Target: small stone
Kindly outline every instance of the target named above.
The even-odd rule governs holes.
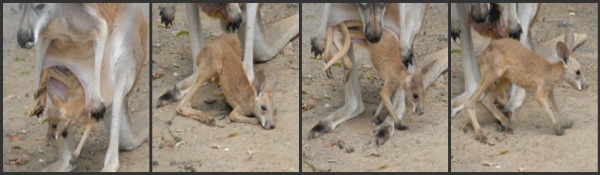
[[[352,147],[348,147],[350,148],[346,148],[345,152],[346,150],[346,153],[352,153],[356,150]]]
[[[177,164],[177,162],[173,160],[174,161],[170,161],[170,165],[172,166]]]

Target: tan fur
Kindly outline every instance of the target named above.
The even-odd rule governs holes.
[[[406,90],[408,98],[412,101],[415,106],[416,113],[420,115],[424,113],[424,98],[425,91],[421,69],[410,73],[406,66],[404,65],[402,55],[400,51],[400,43],[391,35],[386,31],[384,31],[380,40],[377,44],[369,43],[370,55],[372,63],[378,74],[384,82],[384,84],[380,92],[381,99],[383,104],[393,118],[395,125],[401,126],[400,120],[396,111],[391,102],[390,96],[399,88]],[[384,138],[378,138],[377,142],[378,146],[384,144],[389,138],[389,134]],[[394,126],[386,128],[380,128],[390,133],[394,131]],[[428,67],[423,69],[430,69]]]
[[[496,22],[495,23],[489,22],[487,22],[483,24],[476,24],[470,16],[469,14],[467,18],[467,19],[472,28],[481,35],[492,39],[497,39],[506,38],[510,35],[508,34],[509,28],[508,24],[505,24],[505,21],[502,19],[500,19]],[[530,22],[529,26],[522,26],[523,29],[530,29],[531,25],[532,25],[536,22],[537,18],[538,15],[541,8],[541,2],[536,5],[538,6],[532,21]],[[501,18],[505,10],[501,9],[500,14]],[[503,6],[499,6],[500,9]]]
[[[92,39],[98,34],[90,30],[89,33],[83,33],[76,36],[69,36],[73,38],[66,40],[53,40],[46,53],[47,57],[62,58],[74,58],[93,59],[94,55],[94,48]],[[112,35],[115,28],[114,22],[118,20],[121,16],[117,15],[122,13],[118,11],[126,10],[123,6],[126,4],[112,3],[92,3],[88,5],[93,9],[107,22],[108,30],[108,38],[107,43],[111,43]],[[37,104],[29,110],[29,116],[32,116],[44,110],[46,102],[45,80],[42,78],[40,81],[40,87],[34,96],[34,100]],[[110,69],[102,69],[101,74],[101,94],[104,101],[112,101],[112,85],[109,81],[109,73]],[[64,27],[52,21],[42,35],[47,36],[53,36],[55,30],[63,30]],[[142,15],[139,15],[137,22],[139,25],[138,33],[148,33],[147,22]],[[149,52],[147,46],[143,46],[141,50],[136,50],[135,54],[142,56],[137,56],[134,58],[143,58],[145,63]],[[147,43],[148,37],[139,37],[140,40],[134,41],[136,45],[143,45],[143,43]],[[135,87],[139,81],[139,76],[143,66],[137,66],[137,77],[135,80],[133,88]],[[103,59],[103,67],[111,67],[109,59]],[[94,69],[93,64],[89,64],[88,69]],[[74,62],[82,62],[82,60],[70,60]],[[111,54],[109,53],[105,52],[105,57]]]
[[[225,3],[197,3],[196,5],[204,12],[209,16],[215,18],[217,18],[223,20],[228,20],[227,5],[229,4]]]
[[[372,63],[381,78],[385,83],[384,88],[390,88],[388,94],[384,95],[391,95],[399,86],[412,94],[420,96],[424,96],[424,89],[422,81],[421,71],[419,70],[413,72],[409,72],[403,62],[399,47],[399,43],[386,31],[382,35],[381,41],[375,44],[369,43],[370,55]],[[424,99],[420,98],[416,101],[421,107]],[[394,108],[388,108],[388,110],[392,110]]]
[[[96,122],[86,113],[85,106],[85,95],[84,90],[76,76],[69,71],[61,71],[54,68],[47,68],[42,73],[42,81],[51,79],[50,78],[63,84],[67,87],[66,91],[65,100],[56,95],[50,97],[53,105],[48,111],[49,123],[48,137],[52,137],[57,138],[61,134],[66,131],[71,122],[72,121],[86,128],[77,148],[74,152],[75,157],[79,156],[82,147],[90,133],[91,129]]]
[[[92,20],[88,23],[94,25],[82,25],[76,21],[62,20],[52,20],[42,32],[41,37],[51,42],[43,58],[45,63],[52,62],[62,66],[71,67],[86,73],[94,72],[92,76],[86,75],[82,77],[76,77],[83,75],[70,73],[62,74],[55,74],[42,69],[42,77],[39,81],[40,89],[46,89],[48,77],[56,79],[69,87],[65,99],[50,96],[54,106],[48,110],[50,125],[49,132],[54,131],[56,137],[64,132],[71,121],[84,125],[86,129],[78,146],[73,152],[73,157],[78,157],[82,147],[88,136],[95,121],[91,119],[91,112],[95,110],[90,101],[92,94],[86,94],[87,89],[93,89],[98,88],[104,106],[114,105],[113,98],[120,98],[114,100],[124,100],[125,105],[121,104],[117,107],[127,109],[127,100],[139,80],[142,68],[148,57],[149,50],[147,16],[138,9],[129,8],[132,4],[116,3],[112,4],[104,3],[100,4],[72,4],[85,6],[84,12],[79,10],[77,15],[88,15],[80,19]],[[110,129],[114,131],[110,136],[111,143],[107,151],[107,155],[103,171],[116,171],[118,167],[118,149],[131,150],[138,146],[146,139],[143,133],[136,136],[133,135],[129,128],[121,127]],[[134,39],[126,38],[126,51],[116,58],[115,53],[118,49],[112,44],[121,44],[121,36],[116,35],[121,33],[117,27],[130,27],[134,25],[138,28],[127,28],[127,30],[141,35]],[[115,84],[123,82],[111,78],[112,73],[124,70],[135,70],[135,75],[125,75],[131,80],[124,85],[129,89],[115,89],[125,84]],[[69,160],[59,159],[59,161],[45,169],[49,171],[66,171],[62,165]],[[57,95],[55,94],[47,94],[46,90],[38,90],[35,101],[39,103],[44,102],[47,95]],[[65,150],[72,150],[64,146],[66,142],[63,138],[59,143],[59,153],[63,155]],[[102,58],[97,60],[95,53],[100,46],[104,48]],[[31,111],[42,111],[45,106],[37,105]],[[126,115],[115,118],[111,121],[120,121],[120,117],[125,117],[128,121],[130,117]],[[94,41],[100,42],[105,45],[94,46]],[[77,79],[82,78],[88,80],[81,84]],[[94,70],[101,66],[99,76]],[[103,111],[95,113],[100,117],[104,115]],[[97,75],[100,79],[99,85],[95,83]],[[107,33],[105,37],[99,37],[103,32]],[[53,124],[57,124],[57,128],[52,128]],[[101,61],[99,66],[95,61]],[[122,123],[121,125],[129,125],[129,123]],[[124,142],[123,138],[130,138]],[[102,25],[104,20],[107,26]],[[54,67],[47,68],[53,71]],[[134,14],[131,10],[136,10]],[[124,65],[130,63],[134,65]]]
[[[192,98],[205,83],[209,81],[218,81],[224,96],[227,103],[232,106],[233,110],[229,116],[230,120],[234,122],[240,122],[256,124],[261,124],[258,115],[269,115],[271,119],[274,111],[271,100],[273,96],[272,86],[266,85],[264,81],[265,77],[260,71],[256,73],[255,77],[254,88],[249,82],[242,66],[240,42],[236,34],[227,34],[223,36],[207,43],[196,59],[198,71],[196,80],[187,94],[183,98],[176,110],[178,114],[198,120],[209,125],[214,125],[214,120],[201,111],[191,108],[191,102]],[[266,129],[272,129],[274,125],[271,120],[266,123],[262,123]],[[262,114],[258,113],[259,106],[265,106],[269,109]],[[255,118],[248,117],[252,115],[258,116]]]
[[[475,131],[475,138],[483,143],[488,141],[481,130],[476,118],[474,106],[482,94],[496,82],[496,84],[484,98],[482,102],[503,125],[507,133],[512,133],[508,119],[501,111],[497,109],[493,102],[497,95],[502,94],[504,89],[512,82],[523,88],[537,91],[535,97],[538,103],[546,112],[553,124],[556,135],[563,135],[564,129],[572,126],[572,120],[559,125],[546,101],[547,97],[561,116],[564,117],[555,103],[553,92],[555,86],[564,80],[567,74],[581,71],[576,59],[572,57],[572,52],[564,42],[557,42],[557,54],[561,57],[561,61],[551,63],[537,54],[523,46],[519,41],[512,39],[501,39],[493,41],[480,56],[479,66],[482,79],[475,93],[470,97],[465,106]],[[584,90],[588,86],[583,82]],[[584,81],[582,78],[578,81]],[[564,62],[567,57],[568,61]],[[578,76],[582,76],[580,72]]]

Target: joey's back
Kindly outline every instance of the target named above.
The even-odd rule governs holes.
[[[384,31],[379,42],[374,44],[369,42],[370,55],[372,63],[378,74],[384,80],[395,80],[399,83],[400,80],[396,80],[396,76],[397,77],[405,77],[408,72],[407,71],[404,65],[402,55],[401,57],[400,47],[398,41],[386,31]]]
[[[241,60],[241,51],[240,42],[236,34],[227,34],[207,44],[201,53],[208,53],[208,55],[199,56],[197,62],[198,65],[210,65],[216,69],[215,75],[212,76],[218,77],[220,86],[221,86],[226,102],[234,108],[237,108],[243,106],[254,106],[254,96],[255,96],[250,83],[244,71]],[[252,113],[252,107],[246,110]],[[215,59],[220,57],[223,59]],[[209,51],[203,51],[205,50],[211,50]]]
[[[492,71],[499,77],[504,77],[509,79],[521,87],[531,90],[542,83],[552,85],[557,83],[562,79],[565,72],[564,64],[560,61],[551,63],[524,46],[519,41],[512,39],[500,39],[498,40],[493,40],[483,53],[480,56],[479,64],[481,72],[488,71]]]

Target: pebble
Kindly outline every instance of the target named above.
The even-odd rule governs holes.
[[[556,25],[560,28],[561,27],[568,27],[569,25],[569,23],[563,20],[559,20]]]
[[[438,41],[447,41],[448,40],[448,36],[443,34],[440,34],[438,37]]]
[[[352,153],[356,150],[352,147],[350,147],[345,150],[347,154],[348,153]]]

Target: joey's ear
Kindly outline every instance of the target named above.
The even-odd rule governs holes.
[[[259,70],[259,71],[255,73],[255,77],[252,86],[255,91],[255,95],[257,96],[261,93],[265,86],[265,76],[262,70]]]
[[[434,61],[430,63],[424,67],[421,68],[420,71],[421,69],[421,74],[425,75],[429,70],[431,70],[437,61],[438,60],[434,60]]]
[[[413,80],[413,74],[410,74],[404,78],[406,79],[404,80],[406,84],[411,84]]]
[[[564,42],[559,41],[556,46],[556,50],[558,55],[566,66],[567,65],[569,64],[569,50],[567,46]]]
[[[278,77],[274,75],[271,78],[270,77],[266,83],[266,85],[265,89],[268,89],[273,90],[277,84],[278,80]]]

